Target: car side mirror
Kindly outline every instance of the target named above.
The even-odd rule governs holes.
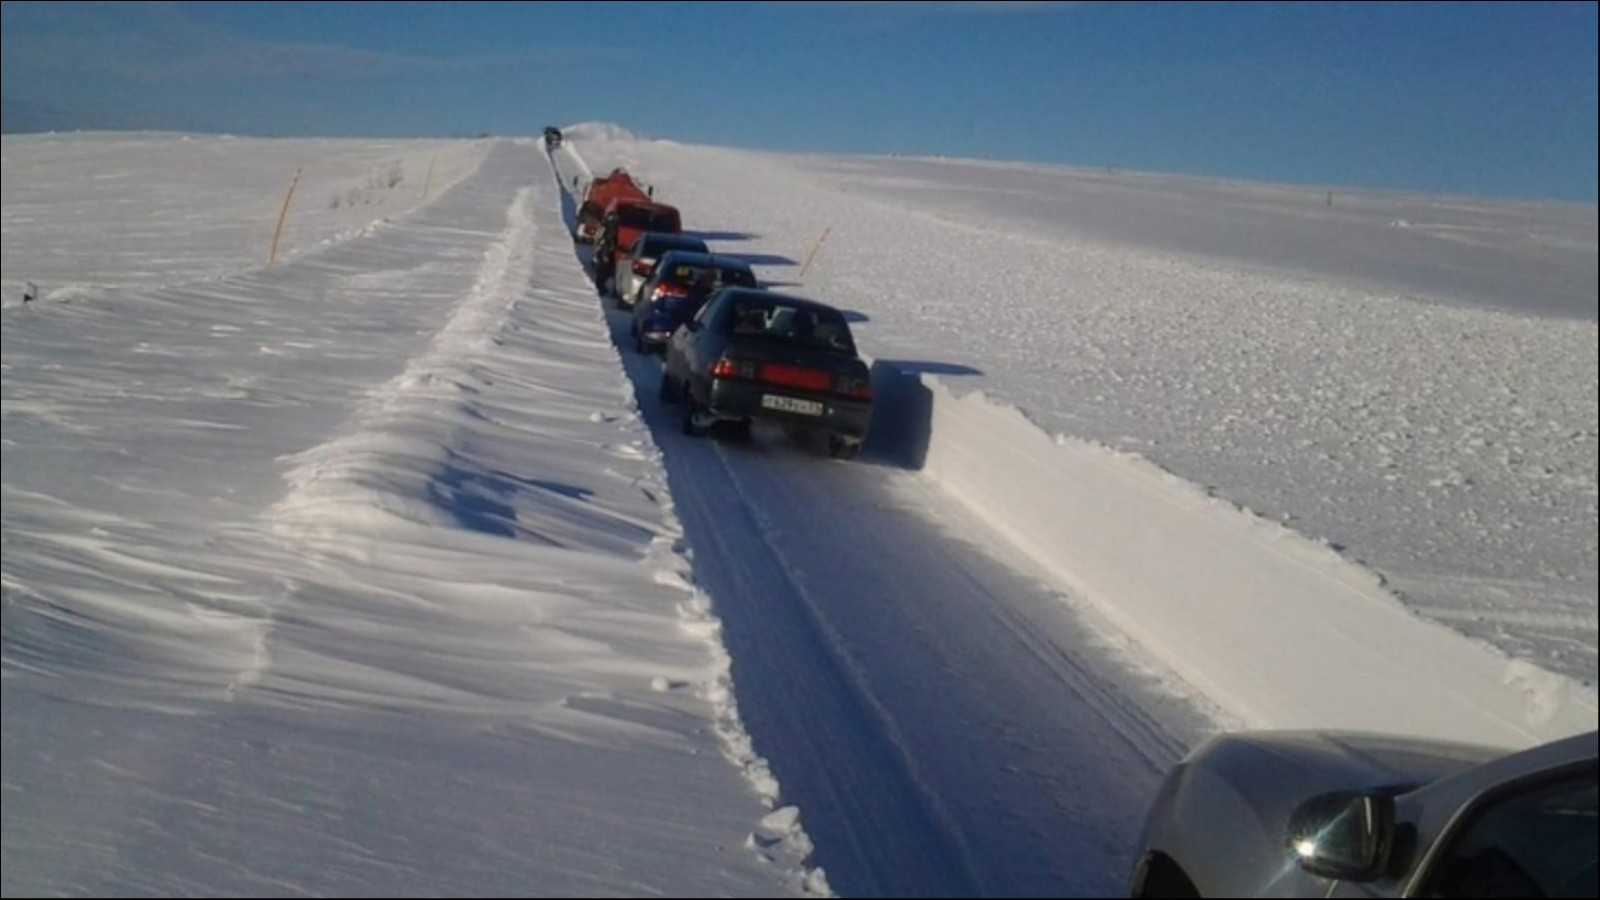
[[[1287,843],[1299,866],[1312,875],[1342,881],[1369,882],[1382,877],[1388,866],[1395,830],[1395,809],[1393,799],[1387,795],[1352,792],[1333,792],[1312,797],[1295,810],[1288,823]]]

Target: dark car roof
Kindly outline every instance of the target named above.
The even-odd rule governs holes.
[[[842,316],[843,312],[830,305],[814,300],[759,289],[745,288],[725,288],[719,293],[731,296],[734,300],[745,298],[768,304],[784,304],[813,310],[830,312]]]
[[[641,242],[648,242],[645,246],[658,245],[665,245],[670,250],[677,248],[682,248],[682,252],[700,252],[699,248],[706,248],[706,243],[700,238],[678,234],[662,232],[644,232],[637,240]]]
[[[737,257],[681,250],[673,250],[663,256],[658,265],[658,271],[667,271],[669,264],[711,267],[722,269],[733,269],[751,272],[749,264]]]

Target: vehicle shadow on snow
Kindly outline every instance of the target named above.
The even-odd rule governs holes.
[[[863,452],[865,458],[913,471],[925,469],[931,439],[934,400],[931,389],[922,380],[922,375],[955,376],[975,376],[984,374],[978,369],[959,364],[904,360],[875,360],[870,368],[874,398],[873,417]]]
[[[962,364],[945,363],[926,361],[898,360],[878,360],[881,365],[891,367],[904,373],[918,375],[959,376],[980,376],[984,374],[982,371]]]
[[[740,261],[750,266],[794,266],[798,263],[790,257],[775,254],[745,253],[714,251],[716,257],[723,257]]]
[[[914,373],[905,372],[876,360],[871,367],[871,380],[874,398],[872,417],[861,457],[866,460],[912,471],[920,471],[925,466],[932,433],[933,396],[931,392]]]
[[[686,237],[696,238],[708,242],[717,241],[728,242],[757,240],[761,235],[751,233],[724,231],[686,230],[681,233]]]

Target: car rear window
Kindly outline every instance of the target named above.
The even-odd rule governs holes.
[[[780,341],[835,353],[856,355],[852,338],[844,316],[835,310],[752,299],[739,299],[734,302],[731,321],[732,334]]]
[[[668,252],[676,250],[703,253],[707,251],[707,247],[703,241],[688,238],[678,239],[657,235],[650,238],[641,251],[641,255],[659,257]]]
[[[704,275],[712,273],[711,287],[739,287],[756,288],[758,285],[753,273],[747,268],[740,266],[711,266],[686,263],[673,264],[669,271],[659,273],[662,280],[678,285],[689,286],[699,283]]]
[[[672,211],[651,209],[639,207],[626,207],[619,214],[619,222],[620,226],[649,231],[674,233],[682,231],[678,215]]]

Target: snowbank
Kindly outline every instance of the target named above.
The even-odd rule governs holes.
[[[1391,731],[1506,746],[1523,746],[1593,729],[1597,713],[1595,689],[1507,656],[1440,625],[1416,617],[1388,592],[1378,577],[1327,546],[1212,496],[1138,456],[1080,440],[1048,435],[1015,409],[976,392],[957,395],[937,375],[912,374],[930,409],[924,472],[1195,688],[1249,727]]]
[[[641,139],[633,132],[620,124],[604,122],[584,122],[567,126],[562,129],[563,138],[594,141],[631,141]]]

